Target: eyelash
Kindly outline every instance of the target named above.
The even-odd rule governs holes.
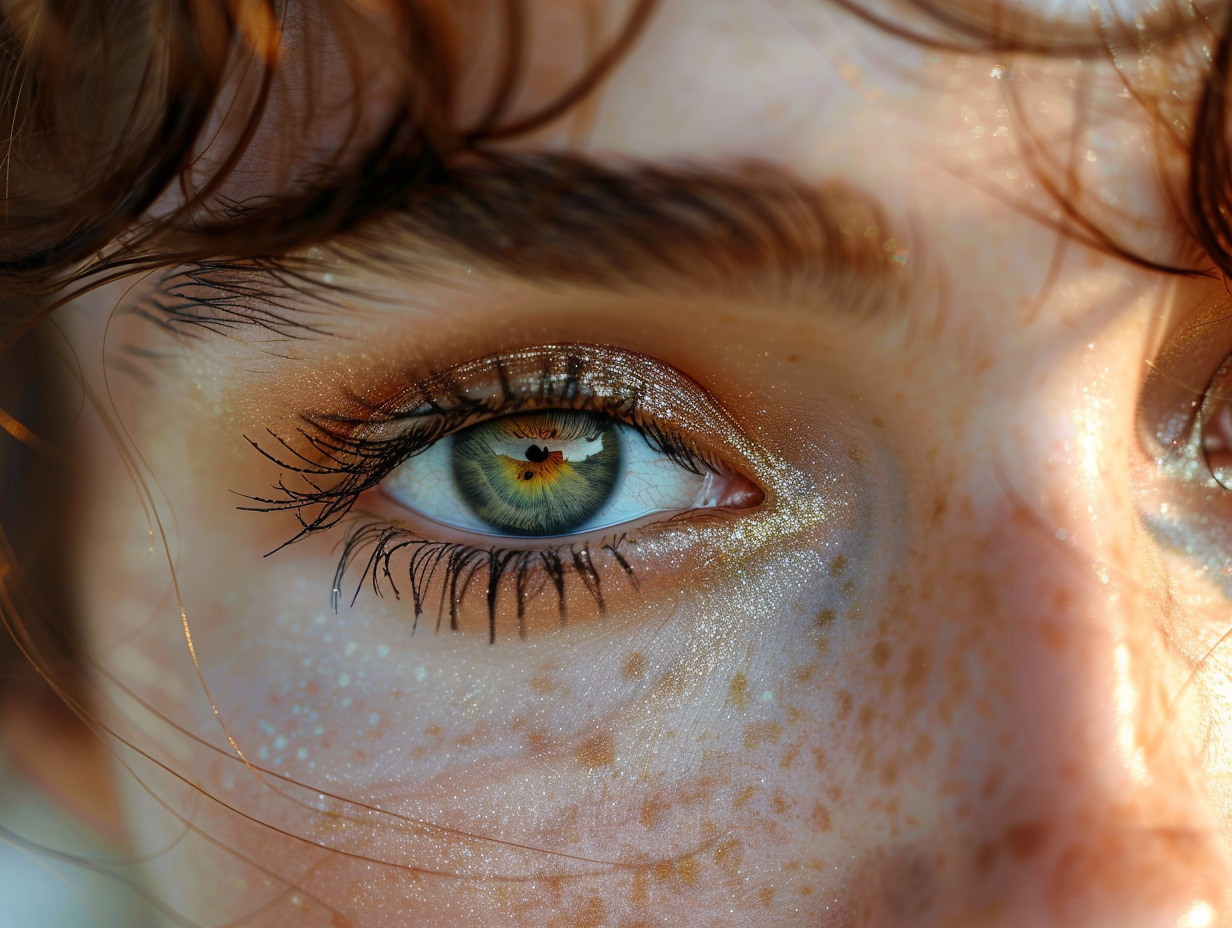
[[[499,592],[506,577],[512,577],[519,638],[526,638],[525,617],[526,605],[536,593],[528,587],[537,578],[551,582],[551,589],[557,594],[560,625],[567,625],[566,576],[570,571],[576,574],[602,614],[605,607],[600,569],[596,564],[591,544],[585,541],[547,549],[485,548],[469,544],[429,540],[403,528],[381,521],[363,522],[346,534],[332,592],[333,606],[337,610],[343,577],[349,567],[367,550],[367,564],[351,601],[356,599],[365,583],[370,583],[375,595],[382,596],[382,579],[398,599],[402,598],[390,561],[409,548],[408,573],[414,611],[412,630],[417,629],[426,596],[436,578],[437,570],[442,570],[440,610],[435,630],[440,630],[447,607],[450,631],[458,632],[458,618],[464,597],[486,568],[487,611],[489,644],[496,641]],[[599,542],[598,551],[612,560],[635,590],[640,587],[632,566],[619,549],[627,543],[626,533]]]
[[[246,440],[267,460],[298,477],[304,486],[293,486],[280,477],[272,497],[249,496],[243,511],[293,512],[301,529],[271,554],[300,540],[335,527],[350,515],[360,496],[378,486],[399,464],[450,434],[483,421],[530,410],[563,409],[602,414],[634,428],[655,449],[692,474],[724,473],[725,465],[681,432],[642,410],[643,398],[639,388],[630,384],[618,398],[588,393],[583,383],[588,370],[582,358],[546,360],[516,387],[503,361],[493,361],[497,395],[477,400],[447,372],[428,376],[417,389],[415,407],[391,410],[367,405],[360,416],[305,415],[295,433],[311,451],[297,451],[294,441],[267,430],[278,450],[270,450],[246,435]],[[639,586],[633,567],[621,549],[630,543],[625,532],[596,541],[575,540],[547,548],[490,547],[429,539],[404,526],[374,517],[362,517],[346,532],[331,594],[335,610],[341,600],[344,575],[364,557],[364,570],[355,587],[352,603],[367,584],[380,597],[387,587],[398,600],[403,594],[391,563],[399,553],[409,556],[407,574],[417,628],[429,590],[440,583],[440,627],[447,610],[451,630],[457,631],[459,611],[466,596],[478,586],[486,587],[489,641],[495,642],[499,592],[513,588],[520,637],[527,603],[546,588],[556,592],[561,625],[567,622],[566,575],[575,574],[601,613],[605,606],[601,560],[609,561],[636,590]],[[487,584],[475,583],[486,572]],[[391,427],[393,436],[380,434]]]

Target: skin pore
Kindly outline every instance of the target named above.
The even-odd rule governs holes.
[[[1223,281],[1163,274],[1058,232],[1047,180],[1108,219],[1121,244],[1165,263],[1192,261],[1169,205],[1171,150],[1138,94],[1185,100],[1184,69],[1145,56],[1130,78],[1109,59],[946,51],[902,41],[833,6],[797,0],[665,1],[597,97],[569,119],[508,145],[510,189],[538,189],[533,164],[570,179],[568,157],[608,166],[621,201],[673,204],[650,224],[597,199],[572,226],[551,210],[490,222],[467,245],[448,238],[472,212],[459,205],[449,223],[387,215],[297,257],[303,272],[291,291],[261,271],[126,279],[85,296],[57,315],[80,361],[87,398],[70,565],[133,852],[166,909],[195,924],[342,926],[894,926],[1204,928],[1232,923],[1232,793],[1228,749],[1229,492],[1212,479],[1202,447],[1221,400],[1207,391],[1232,346]],[[560,592],[550,572],[530,573],[520,638],[516,575],[490,586],[491,556],[452,600],[448,572],[427,577],[418,619],[407,557],[426,541],[496,546],[409,513],[377,486],[365,487],[342,520],[294,539],[317,510],[269,504],[341,478],[311,439],[323,418],[362,436],[375,411],[398,414],[500,393],[496,361],[522,352],[582,370],[572,383],[600,410],[635,392],[642,421],[667,426],[764,493],[764,500],[638,519],[563,555]],[[389,557],[390,576],[365,574],[366,548],[339,574],[345,540],[362,524],[398,525],[418,541]],[[528,100],[553,83],[552,37],[576,25],[547,3],[526,77]],[[274,290],[280,321],[262,326],[223,316],[237,279]],[[690,222],[681,191],[723,220]],[[177,292],[208,324],[186,322]]]

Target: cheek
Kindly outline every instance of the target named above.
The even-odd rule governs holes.
[[[241,439],[275,416],[259,401],[249,411],[209,392],[208,369],[172,381],[160,405],[132,403],[121,415],[157,482],[155,532],[107,435],[96,436],[79,557],[82,591],[113,727],[142,752],[120,751],[135,775],[124,774],[136,851],[152,858],[158,892],[195,918],[249,917],[252,924],[442,925],[547,924],[564,913],[577,924],[699,923],[754,912],[787,922],[840,892],[852,858],[914,814],[894,797],[913,758],[921,760],[930,745],[906,710],[910,655],[881,624],[885,571],[869,552],[871,539],[891,536],[876,494],[855,491],[883,465],[847,442],[794,463],[805,472],[823,474],[859,505],[833,491],[823,519],[807,507],[728,549],[705,583],[663,582],[594,620],[522,641],[433,632],[436,610],[426,610],[416,630],[411,604],[367,590],[331,609],[337,536],[307,540],[265,558],[294,532],[289,518],[239,511],[235,491],[258,492],[278,478],[277,468],[254,475],[259,458]]]
[[[856,822],[892,785],[867,728],[859,681],[844,683],[836,670],[845,653],[861,649],[862,589],[858,540],[763,553],[668,606],[650,602],[584,627],[493,647],[469,637],[412,630],[407,604],[367,597],[333,612],[324,560],[293,549],[260,562],[225,515],[207,516],[173,537],[178,585],[193,638],[189,649],[163,553],[150,545],[139,510],[126,500],[97,507],[89,524],[86,587],[106,694],[116,704],[112,724],[155,762],[124,752],[138,776],[126,778],[138,852],[154,855],[163,891],[195,914],[266,912],[259,924],[282,924],[295,906],[307,925],[335,910],[362,924],[396,923],[416,911],[419,924],[490,924],[501,918],[540,924],[549,916],[601,906],[613,919],[681,909],[681,917],[748,907],[776,910],[822,889]]]

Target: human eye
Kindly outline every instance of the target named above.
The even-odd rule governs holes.
[[[294,540],[340,527],[344,534],[334,585],[335,605],[364,588],[410,601],[416,627],[425,612],[437,614],[436,627],[462,631],[475,626],[474,594],[482,601],[478,614],[490,642],[497,640],[507,597],[512,600],[513,625],[501,635],[565,624],[578,609],[602,615],[612,594],[636,593],[649,560],[686,555],[705,540],[683,535],[703,522],[722,523],[761,506],[767,494],[741,470],[741,432],[701,386],[667,365],[635,352],[604,346],[554,344],[487,356],[435,372],[352,414],[307,414],[296,434],[254,445],[283,469],[274,495],[255,498],[250,509],[293,510],[301,527]]]
[[[654,514],[700,508],[739,505],[742,477],[725,473],[703,461],[695,462],[688,447],[672,447],[670,435],[658,438],[605,415],[565,408],[493,418],[440,439],[396,468],[382,484],[388,496],[411,511],[448,526],[492,538],[565,536],[602,530]]]
[[[1232,320],[1225,296],[1206,298],[1176,321],[1151,364],[1140,404],[1146,453],[1146,475],[1140,482],[1139,500],[1146,526],[1195,569],[1202,582],[1212,582],[1227,596],[1232,598],[1232,578],[1226,568],[1228,553],[1232,546],[1227,527],[1232,519],[1232,383]]]

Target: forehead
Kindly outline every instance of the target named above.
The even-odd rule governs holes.
[[[1102,223],[1111,203],[1121,215],[1107,218],[1130,249],[1174,260],[1173,213],[1157,179],[1167,169],[1153,140],[1159,116],[1134,97],[1139,93],[1182,100],[1191,88],[1153,85],[1148,60],[1163,68],[1187,52],[1185,40],[1162,44],[1148,56],[1134,55],[1135,73],[1127,76],[1107,50],[1085,56],[1017,51],[971,37],[951,49],[904,39],[834,3],[814,0],[670,0],[662,5],[627,61],[615,72],[580,144],[588,151],[661,161],[770,161],[814,184],[840,180],[879,198],[901,234],[944,266],[959,287],[976,287],[969,270],[978,266],[991,279],[1023,262],[1048,264],[1041,251],[1055,247],[1058,206],[1047,187],[1066,190],[1074,205]],[[954,17],[983,17],[1008,32],[1017,14],[1025,25],[1059,18],[1102,48],[1087,3],[1022,2],[942,4]],[[941,29],[912,2],[862,2],[858,8],[935,37]],[[1119,4],[1102,12],[1124,22],[1139,14],[1164,23],[1171,7]],[[969,294],[969,304],[1004,307],[1006,294],[998,287]]]

